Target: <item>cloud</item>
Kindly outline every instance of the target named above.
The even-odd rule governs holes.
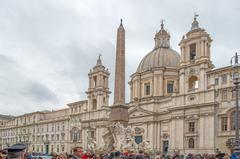
[[[7,114],[23,113],[32,111],[36,111],[38,109],[42,110],[48,108],[45,106],[39,107],[39,105],[43,105],[52,103],[57,104],[58,104],[58,100],[56,94],[53,92],[46,86],[38,82],[28,78],[27,76],[23,74],[22,69],[15,60],[9,57],[2,55],[0,55],[0,69],[0,82],[1,86],[0,93],[0,107],[6,109],[1,109],[2,113]]]
[[[126,31],[126,86],[127,96],[129,99],[129,88],[127,82],[130,81],[130,75],[135,72],[140,61],[154,46],[154,35],[156,31],[160,29],[160,20],[165,18],[165,28],[171,33],[171,47],[179,52],[178,44],[182,36],[189,31],[193,18],[193,13],[196,12],[200,15],[198,19],[201,27],[205,28],[213,39],[212,45],[212,60],[216,67],[220,67],[229,65],[229,59],[234,53],[239,50],[237,38],[240,36],[239,25],[240,6],[238,0],[222,1],[212,0],[195,1],[187,0],[182,1],[166,0],[153,0],[150,2],[146,0],[130,1],[126,0],[116,1],[106,0],[104,3],[97,0],[88,0],[84,1],[74,0],[61,0],[57,1],[53,0],[29,1],[25,0],[20,1],[15,0],[9,1],[0,1],[0,102],[0,107],[5,109],[0,110],[0,114],[21,114],[25,112],[47,109],[58,109],[64,107],[67,103],[88,98],[85,93],[88,87],[88,72],[96,63],[98,54],[102,54],[103,63],[110,71],[110,89],[113,93],[115,57],[116,32],[121,17]],[[112,94],[110,103],[112,103]]]

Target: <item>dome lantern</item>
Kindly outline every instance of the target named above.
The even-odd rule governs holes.
[[[156,33],[154,40],[155,40],[155,48],[169,48],[170,46],[170,36],[168,32],[164,29],[164,24],[162,19],[161,23],[161,27],[160,31]]]

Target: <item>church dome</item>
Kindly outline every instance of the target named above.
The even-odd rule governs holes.
[[[177,52],[170,48],[157,48],[152,51],[143,58],[138,67],[137,72],[143,72],[149,70],[153,69],[151,68],[166,67],[176,67],[179,65],[180,61],[180,56]]]
[[[152,51],[143,58],[138,67],[137,72],[142,72],[153,69],[153,68],[164,67],[176,67],[179,65],[180,61],[180,56],[177,52],[170,48],[170,44],[169,39],[170,41],[170,36],[164,28],[163,22],[161,25],[161,30],[157,33],[156,34],[154,40],[155,38],[155,47],[153,51]]]

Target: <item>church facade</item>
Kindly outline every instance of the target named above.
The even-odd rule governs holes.
[[[177,150],[183,153],[213,153],[218,149],[224,152],[229,152],[235,135],[235,98],[234,85],[231,78],[232,72],[232,68],[228,66],[226,67],[214,69],[211,59],[211,44],[212,40],[209,34],[199,26],[196,16],[192,23],[191,29],[184,35],[179,43],[181,54],[178,53],[170,47],[170,35],[165,29],[162,22],[160,31],[155,34],[155,48],[145,56],[140,63],[135,73],[131,74],[131,79],[129,83],[130,89],[130,102],[126,104],[128,107],[128,125],[134,130],[135,142],[138,144],[145,141],[149,141],[149,146],[152,151],[164,153],[172,153]],[[96,148],[104,145],[103,137],[106,131],[106,127],[111,123],[110,118],[111,111],[109,101],[110,92],[109,87],[109,80],[110,72],[103,66],[100,56],[96,65],[90,71],[88,75],[89,79],[89,87],[87,91],[87,100],[67,104],[66,108],[54,111],[35,112],[19,116],[0,119],[1,123],[0,128],[0,144],[1,149],[18,142],[28,143],[29,151],[34,151],[50,153],[55,152],[59,153],[64,152],[70,152],[73,147],[78,145],[88,149],[89,143],[95,144]],[[116,50],[125,51],[125,31],[121,22],[118,31],[122,32],[124,36],[118,37],[119,43]],[[125,98],[125,94],[121,94],[121,96]]]
[[[179,44],[181,51],[180,55],[170,47],[170,35],[165,31],[163,23],[160,30],[155,36],[155,48],[148,54],[141,61],[136,72],[131,77],[130,85],[131,93],[131,97],[129,113],[130,123],[132,126],[136,126],[142,129],[142,137],[146,140],[150,140],[152,149],[164,152],[168,151],[173,152],[177,150],[186,153],[213,153],[218,149],[224,151],[228,151],[227,145],[230,147],[230,141],[234,136],[234,115],[235,97],[233,89],[233,84],[231,80],[231,67],[227,67],[215,69],[212,63],[210,49],[212,40],[210,36],[204,29],[200,28],[197,20],[195,16],[190,31],[183,36]]]

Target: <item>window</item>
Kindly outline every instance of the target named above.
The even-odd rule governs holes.
[[[189,90],[196,89],[198,88],[198,78],[195,76],[191,76],[189,79]]]
[[[104,88],[106,84],[106,78],[107,77],[103,76],[103,84]]]
[[[232,99],[235,99],[236,97],[236,90],[234,89],[232,89]],[[238,99],[240,96],[240,89],[238,89]]]
[[[193,138],[190,138],[188,142],[188,147],[191,149],[195,148],[194,147],[194,142],[195,142]]]
[[[219,83],[219,79],[217,78],[215,78],[215,85],[218,85]]]
[[[77,142],[77,141],[81,140],[81,130],[76,129],[78,128],[73,128],[73,130],[71,132],[71,139],[73,142]],[[64,137],[65,139],[65,135],[64,133]]]
[[[227,75],[225,74],[221,76],[222,82],[222,84],[226,84],[227,82]]]
[[[60,140],[65,140],[65,134],[62,134],[61,137],[62,139]]]
[[[103,97],[103,104],[106,105],[106,99],[107,98]]]
[[[150,83],[145,83],[144,86],[144,92],[145,96],[150,95]]]
[[[80,105],[79,108],[79,112],[81,112],[82,107]]]
[[[196,58],[196,44],[192,44],[188,47],[190,47],[190,60],[195,60]]]
[[[173,93],[173,81],[169,82],[167,84],[167,93]]]
[[[98,100],[94,99],[92,101],[92,110],[96,110],[97,108],[97,101]]]
[[[75,132],[71,135],[73,135],[72,139],[73,141],[77,141],[77,133]]]
[[[32,139],[33,143],[35,140],[35,136],[33,134]]]
[[[54,124],[52,124],[52,133],[54,130]]]
[[[91,138],[95,138],[95,133],[96,132],[92,131],[90,133]]]
[[[94,83],[94,87],[98,86],[97,85],[97,76],[95,76],[93,77]]]
[[[225,89],[223,90],[222,91],[222,100],[227,100],[227,90]]]
[[[189,132],[195,132],[195,122],[189,122],[188,126],[189,124]]]
[[[231,130],[235,130],[236,129],[236,125],[235,122],[236,124],[235,118],[236,120],[236,111],[233,111],[230,116],[230,118]],[[239,129],[240,127],[240,121],[239,123]],[[240,117],[240,113],[239,111],[239,115]]]
[[[227,117],[222,117],[221,120],[221,130],[223,131],[227,131]]]

